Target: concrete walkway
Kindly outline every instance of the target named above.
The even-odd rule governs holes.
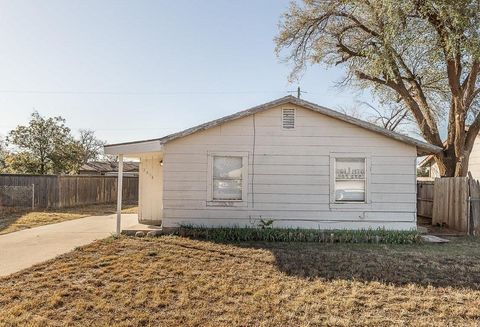
[[[70,251],[79,246],[88,244],[98,239],[106,238],[115,232],[116,219],[116,215],[111,215],[107,216],[94,216],[48,225],[41,226],[4,235],[0,235],[0,276],[4,276],[29,267],[33,265],[53,258],[59,255]],[[137,214],[122,214],[122,228],[124,228],[138,223]]]

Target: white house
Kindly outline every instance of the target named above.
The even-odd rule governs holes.
[[[388,229],[406,230],[416,228],[416,156],[439,152],[440,148],[294,97],[288,96],[180,132],[157,139],[109,145],[105,146],[105,153],[140,158],[139,187],[139,221],[171,228],[184,224],[208,226],[255,226],[261,218],[274,220],[273,226],[331,229],[352,229],[384,227]]]

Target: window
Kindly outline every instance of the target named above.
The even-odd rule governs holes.
[[[207,203],[209,205],[242,205],[246,202],[247,186],[246,182],[248,174],[247,168],[248,166],[248,156],[246,153],[231,152],[227,153],[209,153],[208,196]]]
[[[242,200],[242,157],[213,156],[213,200]]]
[[[291,129],[295,128],[295,109],[282,109],[282,125],[284,129]]]
[[[336,157],[334,163],[335,167],[334,196],[334,202],[339,203],[349,203],[353,202],[366,203],[366,158],[355,158],[341,157],[343,158]]]

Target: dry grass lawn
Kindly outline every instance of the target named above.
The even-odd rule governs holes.
[[[101,205],[96,205],[82,206],[70,208],[38,210],[34,211],[22,209],[8,208],[0,208],[0,235],[43,225],[56,223],[69,220],[81,218],[94,215],[106,215],[116,213],[116,204],[103,204]],[[128,204],[122,212],[127,213],[137,213],[137,206]]]
[[[0,325],[11,326],[23,325],[38,326],[62,325],[83,326],[371,326],[419,326],[478,326],[480,322],[480,241],[464,238],[443,245],[402,245],[285,243],[219,244],[169,236],[153,239],[109,238],[78,249],[51,261],[4,278],[0,280]]]

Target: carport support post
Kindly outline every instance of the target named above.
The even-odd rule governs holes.
[[[118,181],[117,190],[117,211],[116,230],[116,234],[120,236],[121,228],[121,213],[122,207],[123,175],[123,154],[119,154],[118,159],[118,174],[117,183]]]

